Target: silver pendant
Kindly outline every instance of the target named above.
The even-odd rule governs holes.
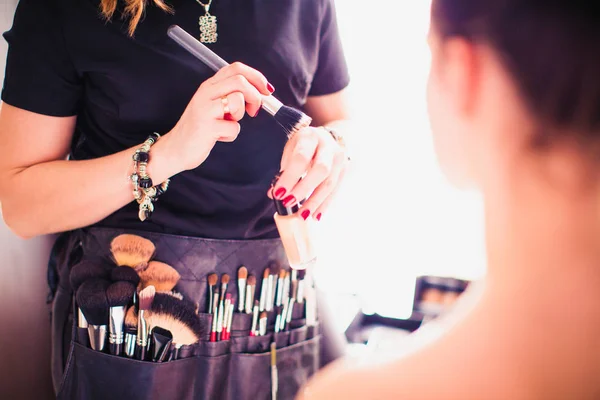
[[[200,39],[201,43],[216,43],[218,35],[217,34],[217,20],[216,16],[210,15],[207,10],[206,15],[199,17]]]

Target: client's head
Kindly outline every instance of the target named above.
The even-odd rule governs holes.
[[[583,0],[432,0],[430,42],[432,61],[428,89],[429,112],[438,156],[444,170],[455,183],[483,186],[493,179],[500,180],[529,166],[552,173],[561,170],[564,177],[575,170],[590,182],[600,183],[600,96],[600,7],[595,1]]]

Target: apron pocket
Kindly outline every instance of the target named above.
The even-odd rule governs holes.
[[[157,399],[179,399],[184,400],[196,398],[200,386],[204,384],[205,378],[210,369],[208,363],[198,362],[203,359],[191,358],[163,363],[155,363],[140,361],[98,352],[74,342],[74,348],[62,388],[57,397],[58,400],[84,399],[89,400],[100,400],[109,399],[114,400]]]
[[[271,375],[271,361],[270,344],[273,339],[272,334],[264,336],[247,338],[247,348],[251,350],[258,349],[267,349],[262,352],[234,352],[237,346],[232,346],[232,350],[228,382],[225,399],[230,400],[268,400],[272,398]],[[303,341],[290,346],[283,345],[289,341],[292,332],[283,332],[276,335],[276,343],[285,347],[279,348],[276,353],[278,374],[278,389],[277,398],[281,400],[293,400],[299,390],[319,368],[320,336],[316,336],[309,340]]]

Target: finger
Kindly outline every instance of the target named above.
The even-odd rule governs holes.
[[[208,80],[211,84],[216,84],[233,76],[238,75],[244,76],[262,95],[270,95],[274,90],[273,86],[269,83],[264,75],[260,72],[240,62],[236,62],[219,70],[213,77]]]
[[[243,118],[245,111],[245,101],[242,93],[238,92],[234,92],[226,96],[211,101],[209,113],[210,114],[210,118],[219,119],[230,121],[238,121]]]
[[[290,193],[297,199],[305,199],[320,185],[328,179],[333,172],[339,173],[341,162],[340,158],[335,156],[340,148],[334,143],[331,144],[319,139],[319,144],[312,162],[304,178],[293,187]],[[317,207],[320,203],[315,205]]]
[[[322,181],[315,188],[310,196],[302,206],[300,214],[305,220],[311,215],[316,216],[317,212],[338,187],[340,176],[344,167],[343,158],[336,156],[330,174]]]
[[[340,188],[345,176],[346,172],[346,167],[347,161],[344,161],[344,166],[341,170],[337,178],[337,183],[334,188],[332,192],[322,201],[320,205],[316,208],[309,203],[313,196],[318,194],[319,188],[317,188],[311,197],[303,207],[311,207],[315,210],[312,214],[313,218],[320,222],[322,217],[327,211],[331,203],[336,196]]]
[[[249,115],[254,115],[258,109],[260,109],[262,101],[262,96],[256,88],[250,84],[244,76],[240,75],[234,75],[214,85],[203,86],[206,95],[212,100],[217,100],[232,93],[238,92],[242,94],[244,101],[250,108]]]
[[[233,142],[238,136],[241,128],[240,124],[236,122],[224,121],[214,121],[214,128],[215,136],[219,142]]]
[[[292,206],[298,202],[298,199],[291,194],[292,190],[311,165],[314,156],[319,142],[318,137],[310,132],[310,128],[296,133],[284,151],[284,157],[285,161],[282,165],[283,171],[274,188],[274,193],[276,198],[283,201],[286,207]]]

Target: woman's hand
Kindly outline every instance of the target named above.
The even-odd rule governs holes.
[[[338,189],[346,170],[348,162],[345,150],[333,137],[331,133],[322,127],[308,127],[294,134],[285,147],[282,159],[281,167],[282,171],[279,178],[268,195],[284,202],[285,206],[292,206],[302,200],[308,198],[303,204],[299,214],[306,220],[311,214],[315,219],[320,220],[322,214],[327,208]]]
[[[247,112],[252,118],[256,116],[261,108],[262,96],[271,94],[274,90],[265,77],[259,72],[241,63],[234,63],[222,69],[201,85],[191,100],[176,126],[165,137],[169,143],[169,149],[180,164],[181,170],[188,170],[196,168],[205,161],[217,141],[230,142],[235,140],[240,130],[239,122]]]

